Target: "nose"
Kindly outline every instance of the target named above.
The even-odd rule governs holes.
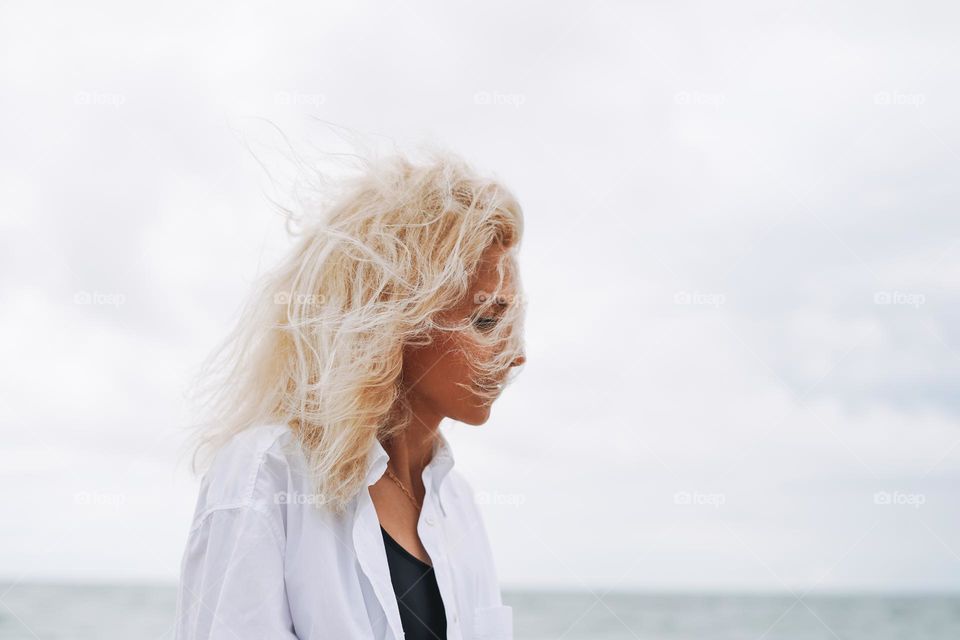
[[[526,362],[526,358],[525,355],[520,355],[512,362],[510,366],[513,367],[522,365]]]

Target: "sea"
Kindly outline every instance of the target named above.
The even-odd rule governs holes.
[[[889,595],[867,594],[810,595],[800,598],[790,595],[624,592],[601,593],[503,590],[504,603],[513,607],[516,640],[956,640],[960,639],[960,594]],[[61,640],[159,640],[171,638],[177,588],[167,585],[84,586],[17,583],[0,586],[0,640],[26,639]]]

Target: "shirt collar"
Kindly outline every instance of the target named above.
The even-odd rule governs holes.
[[[441,509],[446,517],[447,507],[443,502],[442,494],[440,487],[454,465],[454,456],[449,442],[442,432],[438,430],[432,458],[424,470],[424,478],[427,491],[432,491],[438,494]],[[389,455],[378,439],[375,439],[374,444],[368,453],[367,464],[366,485],[369,486],[377,482],[385,472]]]

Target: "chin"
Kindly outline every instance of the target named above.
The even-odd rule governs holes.
[[[490,411],[491,407],[488,405],[486,406],[475,406],[460,412],[460,415],[456,419],[460,422],[470,425],[477,426],[481,425],[487,422],[490,416]]]

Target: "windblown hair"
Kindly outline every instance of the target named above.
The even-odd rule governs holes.
[[[342,513],[351,499],[365,486],[366,459],[372,446],[403,431],[413,419],[401,374],[405,346],[427,345],[444,332],[457,332],[480,347],[467,352],[472,385],[503,379],[522,350],[522,323],[524,307],[516,261],[523,226],[522,211],[514,196],[494,179],[481,176],[454,153],[433,150],[419,163],[402,154],[361,161],[361,171],[339,180],[334,196],[302,213],[295,244],[279,265],[259,278],[234,330],[202,366],[199,384],[206,412],[194,457],[195,468],[237,433],[261,423],[289,423],[304,453],[317,491],[315,503]],[[496,244],[505,249],[497,266],[499,285],[492,291],[473,294],[482,305],[471,317],[450,319],[444,312],[464,302],[485,251]],[[476,320],[507,294],[513,298],[496,324],[479,328]]]

